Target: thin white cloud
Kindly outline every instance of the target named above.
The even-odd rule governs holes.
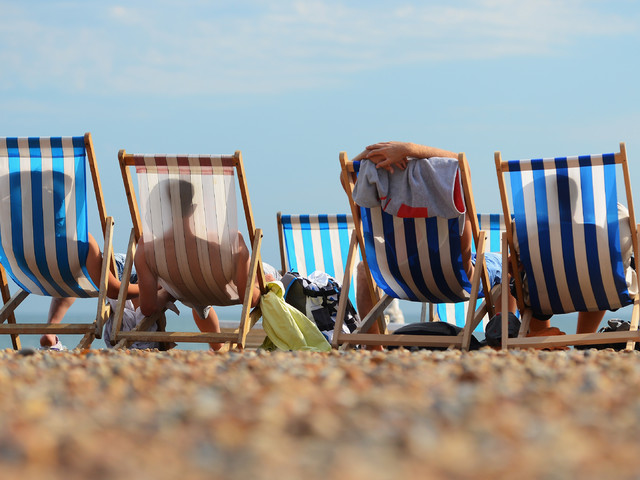
[[[637,33],[637,20],[598,9],[598,2],[574,0],[543,0],[532,2],[513,0],[474,0],[451,2],[406,2],[390,6],[385,2],[347,2],[324,0],[272,2],[246,0],[226,3],[157,1],[128,4],[42,3],[50,14],[35,15],[27,7],[0,5],[4,14],[0,18],[0,65],[0,91],[14,88],[18,85],[64,91],[86,91],[112,93],[146,93],[172,95],[240,92],[257,93],[326,86],[353,72],[374,71],[398,65],[444,61],[558,54],[585,37]],[[82,10],[82,16],[72,17],[74,9]]]

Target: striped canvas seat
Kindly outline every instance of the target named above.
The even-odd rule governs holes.
[[[322,271],[333,277],[342,285],[348,256],[350,240],[354,225],[351,215],[337,214],[295,215],[278,213],[277,217],[281,256],[283,271],[294,271],[305,277],[316,271]],[[351,281],[352,287],[349,291],[349,298],[355,306],[356,276],[354,272]],[[359,253],[357,259],[361,259]]]
[[[238,179],[249,231],[248,247],[252,246],[252,275],[261,275],[260,283],[264,285],[258,254],[261,232],[254,227],[240,152],[233,155],[132,155],[121,151],[119,156],[134,225],[133,242],[139,242],[138,248],[144,248],[147,264],[162,286],[175,298],[189,306],[198,308],[210,305],[225,306],[242,303],[235,279],[240,243],[236,194]],[[112,341],[125,340],[121,346],[133,340],[151,341],[152,336],[156,341],[228,342],[243,345],[249,327],[248,320],[251,295],[245,297],[240,328],[237,333],[180,334],[180,332],[119,332],[120,310],[113,325]],[[139,210],[133,186],[130,168],[135,168],[138,181]]]
[[[506,229],[503,214],[478,214],[479,228],[487,233],[485,252],[501,252],[501,235]],[[468,302],[459,302],[455,303],[439,303],[435,305],[435,314],[438,321],[443,321],[463,327],[465,323],[468,311]],[[485,315],[482,320],[482,323],[478,324],[475,331],[483,332],[489,319],[489,315]],[[483,300],[478,300],[476,310],[480,305]],[[472,251],[475,252],[475,244],[472,244]]]
[[[0,138],[0,260],[2,267],[20,288],[23,296],[30,293],[44,296],[82,298],[99,296],[100,290],[92,281],[86,269],[88,246],[88,223],[87,176],[93,175],[104,234],[113,221],[106,218],[90,134],[83,137],[52,137]],[[101,325],[98,320],[74,328],[64,325],[19,326],[3,325],[6,332],[26,333],[28,328],[31,333],[84,333],[83,347],[90,344],[94,334],[101,336]],[[17,305],[3,309],[2,321],[4,321]],[[104,294],[98,312],[98,317],[104,319]],[[105,251],[112,249],[109,237]],[[8,292],[5,280],[2,287]],[[14,347],[18,340],[14,334]],[[16,322],[13,316],[9,324]]]
[[[233,278],[238,247],[238,228],[235,192],[235,180],[232,156],[162,157],[148,156],[134,156],[138,181],[143,233],[141,247],[145,249],[147,262],[158,277],[162,286],[177,299],[196,305],[230,305],[239,303],[239,296]],[[220,212],[207,206],[224,205],[225,209]]]
[[[392,345],[453,345],[463,348],[469,348],[471,332],[483,314],[471,312],[468,316],[463,335],[456,337],[389,335],[379,335],[367,333],[386,306],[395,298],[417,302],[454,303],[470,300],[475,305],[477,300],[480,282],[488,286],[488,277],[484,268],[484,233],[479,230],[472,196],[467,162],[463,154],[458,157],[467,212],[471,220],[474,238],[478,243],[478,260],[473,279],[468,279],[463,267],[460,243],[460,222],[459,218],[447,219],[438,217],[422,218],[399,218],[382,211],[381,207],[366,208],[355,205],[352,194],[359,167],[358,162],[349,162],[342,151],[341,156],[342,173],[354,218],[357,235],[370,276],[369,280],[384,292],[384,296],[362,322],[355,334],[339,333],[337,321],[334,337],[334,343],[352,343]],[[488,301],[489,308],[493,311],[493,303]],[[376,291],[371,284],[370,291]]]
[[[614,310],[634,302],[626,283],[620,243],[620,225],[618,220],[617,165],[621,166],[629,212],[629,223],[634,253],[637,247],[636,227],[624,143],[619,153],[565,157],[502,161],[500,154],[495,155],[504,207],[508,209],[505,178],[509,178],[515,229],[507,228],[510,251],[518,253],[520,265],[524,271],[524,284],[516,277],[519,306],[527,308],[528,317],[585,311]],[[569,344],[585,340],[576,335],[567,335],[564,343]]]
[[[458,219],[444,219],[439,217],[421,218],[398,218],[384,212],[380,206],[373,208],[361,208],[363,231],[368,264],[376,284],[388,295],[394,298],[422,302],[458,302],[467,300],[472,286],[463,269],[460,247],[460,231]]]

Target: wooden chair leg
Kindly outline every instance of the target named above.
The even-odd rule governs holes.
[[[0,264],[0,289],[5,307],[3,307],[2,312],[4,312],[6,307],[8,308],[6,316],[2,315],[1,323],[5,321],[5,317],[9,324],[15,324],[16,322],[14,311],[18,304],[12,307],[7,307],[7,303],[11,301],[11,296],[8,283],[8,278],[5,269]],[[21,342],[18,334],[11,334],[12,345],[15,351],[21,349]]]
[[[344,278],[340,296],[334,329],[332,337],[332,348],[338,348],[340,344],[339,339],[345,319],[351,285],[351,280],[356,258],[357,244],[357,236],[354,228],[352,233],[347,258],[346,266],[343,278]]]
[[[631,320],[630,325],[630,331],[633,332],[638,330],[638,326],[640,319],[640,294],[636,294],[634,300]],[[629,340],[626,345],[626,350],[633,351],[635,347],[636,342]]]
[[[126,301],[126,294],[130,281],[131,272],[133,264],[135,252],[135,229],[132,229],[131,232],[125,261],[124,270],[117,302],[117,306],[115,311],[112,325],[112,329],[110,333],[110,340],[113,347],[117,342],[117,334],[121,331]]]
[[[78,344],[76,348],[81,349],[88,349],[90,348],[92,343],[95,338],[95,334],[93,333],[86,333]]]
[[[477,303],[480,285],[483,276],[486,276],[486,267],[484,259],[484,249],[486,238],[484,231],[480,231],[479,240],[477,250],[476,265],[472,277],[472,286],[469,301],[469,306],[465,323],[462,334],[462,342],[461,349],[464,351],[469,351],[472,332],[472,328],[474,323],[474,310]],[[485,290],[485,297],[491,299],[491,291]],[[489,302],[484,302],[489,311],[493,311],[489,307]],[[483,282],[486,290],[488,288],[488,282]],[[471,307],[473,304],[474,308]]]
[[[109,259],[113,257],[113,245],[112,241],[113,237],[113,226],[114,224],[113,217],[107,217],[105,237],[104,241],[103,258],[100,283],[99,287],[100,291],[98,298],[98,306],[96,316],[96,329],[95,334],[96,338],[101,338],[105,319],[105,314],[106,294],[109,270]]]
[[[248,332],[252,326],[250,317],[251,309],[251,303],[253,296],[253,291],[255,282],[258,276],[262,276],[262,280],[258,281],[261,285],[261,294],[266,293],[262,291],[264,283],[263,271],[261,263],[260,252],[262,237],[262,229],[256,229],[252,246],[252,250],[249,271],[246,288],[240,323],[238,331],[238,341],[237,345],[243,350],[246,338]]]

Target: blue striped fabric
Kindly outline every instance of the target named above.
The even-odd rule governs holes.
[[[361,211],[367,261],[375,281],[382,290],[391,297],[414,301],[438,303],[452,303],[468,300],[471,285],[463,269],[460,245],[459,219],[427,218],[400,218],[389,215],[379,207],[371,208],[361,207]]]
[[[611,310],[632,303],[626,283],[620,248],[620,235],[618,217],[615,154],[601,155],[508,161],[508,165],[520,258],[525,270],[531,306],[534,314],[544,315],[580,311]],[[549,168],[551,162],[556,168]]]
[[[342,283],[349,249],[350,240],[354,227],[351,215],[337,214],[320,214],[318,215],[281,215],[281,225],[284,236],[286,270],[298,272],[301,276],[307,276],[315,271],[323,271]],[[356,277],[355,270],[351,280],[352,284],[349,293],[350,299],[355,306]],[[356,263],[361,258],[359,254]]]
[[[487,239],[485,252],[501,252],[501,235],[506,229],[503,214],[478,214],[479,228],[487,233]],[[468,306],[468,302],[460,302],[456,303],[440,303],[436,305],[436,314],[439,320],[454,324],[463,327],[466,321]],[[487,314],[482,321],[477,327],[475,331],[482,332],[489,319]],[[476,309],[481,304],[482,300],[478,300]],[[475,242],[472,245],[472,251],[475,252]]]
[[[458,219],[428,218],[400,218],[391,216],[378,207],[371,209],[360,207],[367,261],[375,281],[382,290],[391,297],[423,302],[440,303],[454,303],[466,301],[469,297],[471,285],[462,264],[460,244],[460,228]],[[354,161],[353,165],[355,173],[359,172],[360,162]]]
[[[14,281],[27,292],[56,297],[80,297],[97,296],[98,292],[87,272],[85,264],[88,251],[87,199],[86,192],[86,153],[83,137],[32,137],[28,138],[0,138],[0,261]]]

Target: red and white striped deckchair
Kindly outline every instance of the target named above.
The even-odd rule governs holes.
[[[123,149],[119,154],[120,164],[134,226],[123,278],[128,278],[136,242],[139,248],[145,248],[145,256],[150,269],[156,273],[160,284],[175,298],[188,305],[204,306],[209,305],[223,306],[240,304],[240,296],[234,280],[239,242],[238,217],[236,199],[236,173],[252,248],[249,278],[239,328],[233,333],[152,332],[145,331],[152,319],[141,322],[137,331],[121,332],[121,300],[117,310],[111,337],[113,344],[123,339],[122,346],[134,341],[183,342],[225,342],[243,347],[248,330],[259,319],[259,309],[249,320],[251,297],[249,293],[257,275],[260,286],[264,291],[264,279],[259,254],[262,233],[254,224],[241,155],[239,151],[232,155],[147,155],[127,154]],[[132,167],[136,170],[140,200],[138,205],[132,179]]]

